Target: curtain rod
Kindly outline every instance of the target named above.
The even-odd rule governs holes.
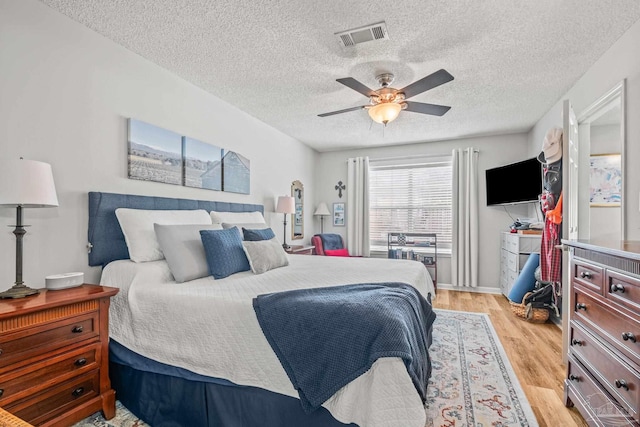
[[[425,154],[410,156],[399,156],[395,157],[377,158],[370,158],[369,161],[376,161],[399,160],[412,159],[416,158],[441,157],[449,156],[452,154],[448,153],[446,154]],[[474,153],[479,153],[479,149],[474,149]]]

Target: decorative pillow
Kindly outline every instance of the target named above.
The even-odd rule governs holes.
[[[242,227],[243,235],[245,241],[254,241],[269,240],[275,238],[275,234],[271,228],[259,229],[253,229]]]
[[[348,257],[350,256],[347,248],[343,249],[324,250],[325,255],[330,256]]]
[[[223,230],[201,230],[200,233],[210,274],[216,279],[221,279],[238,272],[247,271],[251,268],[248,260],[243,249],[242,240],[240,232],[237,228]]]
[[[251,223],[264,224],[265,222],[264,218],[261,212],[257,211],[249,212],[225,212],[211,211],[210,214],[211,219],[214,224],[230,223],[234,224],[243,223]]]
[[[219,224],[203,225],[165,225],[155,223],[154,227],[157,240],[176,282],[180,283],[208,276],[210,275],[204,248],[199,231],[202,230],[221,230],[222,228]]]
[[[262,223],[231,223],[223,222],[222,224],[222,228],[225,229],[229,229],[235,227],[237,227],[240,231],[244,228],[248,229],[259,230],[267,229],[270,227],[266,224]]]
[[[206,210],[150,210],[123,208],[117,208],[115,213],[125,238],[129,253],[130,259],[135,262],[142,262],[159,260],[164,258],[154,231],[154,224],[200,224],[211,225],[211,218]]]
[[[275,237],[269,240],[251,241],[244,241],[243,246],[250,265],[251,271],[255,274],[260,274],[275,268],[286,266],[289,264],[286,253],[279,242]]]

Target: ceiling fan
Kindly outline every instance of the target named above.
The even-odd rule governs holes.
[[[337,79],[336,81],[370,98],[370,105],[359,106],[331,112],[319,114],[319,118],[367,108],[369,116],[375,121],[385,125],[397,118],[401,110],[405,110],[418,113],[439,116],[443,115],[452,107],[418,102],[406,101],[407,99],[448,82],[455,78],[443,68],[401,89],[396,89],[390,86],[395,76],[390,73],[383,73],[376,77],[382,88],[373,90],[351,77]]]

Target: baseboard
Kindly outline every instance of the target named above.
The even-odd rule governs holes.
[[[502,293],[500,288],[496,287],[457,287],[450,284],[442,284],[438,283],[437,288],[445,290],[467,292],[481,293],[492,294],[498,294],[498,295]]]

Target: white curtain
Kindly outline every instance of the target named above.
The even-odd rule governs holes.
[[[369,157],[348,158],[347,184],[346,188],[347,198],[346,212],[347,232],[347,248],[351,256],[360,256],[369,257],[370,253],[369,230]]]
[[[452,285],[462,287],[478,287],[478,244],[479,238],[477,164],[478,150],[471,148],[464,149],[454,149],[452,153],[452,240],[452,254],[451,258],[452,278]]]

